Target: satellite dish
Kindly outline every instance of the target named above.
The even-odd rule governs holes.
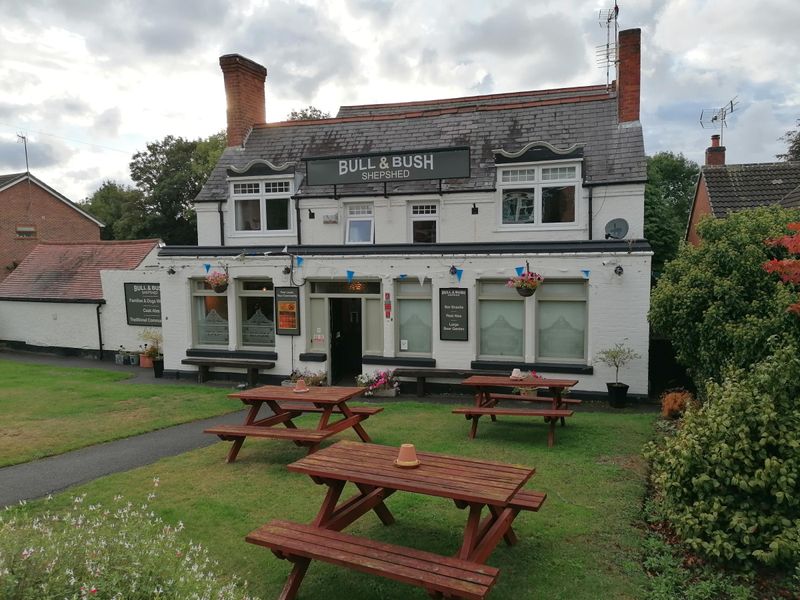
[[[624,239],[629,230],[629,223],[623,218],[614,218],[605,225],[606,239],[612,238],[613,239]]]

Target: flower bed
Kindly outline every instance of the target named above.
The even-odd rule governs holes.
[[[364,396],[376,396],[393,397],[397,395],[399,391],[399,382],[393,371],[387,370],[383,371],[379,371],[369,374],[362,373],[356,377],[356,381],[359,386],[367,387],[368,389]]]

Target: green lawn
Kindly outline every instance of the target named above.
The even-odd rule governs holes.
[[[564,428],[558,427],[556,448],[546,449],[546,426],[539,420],[500,418],[498,423],[482,422],[477,440],[467,440],[468,421],[450,413],[451,406],[404,402],[387,404],[384,411],[364,423],[375,443],[397,446],[404,442],[414,442],[418,449],[534,466],[538,471],[527,487],[548,492],[548,499],[539,513],[521,513],[514,524],[521,543],[512,548],[501,544],[488,561],[502,572],[490,599],[562,598],[566,599],[643,598],[646,577],[638,563],[643,534],[637,526],[645,487],[641,445],[651,437],[655,415],[627,413],[577,413]],[[119,493],[137,503],[154,491],[151,509],[172,523],[183,522],[187,539],[204,544],[220,563],[220,571],[246,578],[252,592],[264,599],[276,598],[291,567],[267,550],[243,542],[246,533],[275,517],[309,523],[321,504],[325,488],[314,484],[309,477],[288,472],[284,466],[306,453],[290,443],[270,440],[247,441],[234,465],[223,462],[230,443],[220,443],[123,474],[110,476],[62,494],[52,500],[30,503],[18,510],[37,511],[68,505],[76,494],[88,494],[86,502],[114,505],[113,497]],[[347,532],[448,555],[457,552],[467,514],[445,500],[398,492],[386,501],[398,522],[385,528],[372,512],[350,527]],[[300,598],[404,600],[428,598],[424,590],[317,562],[313,563],[300,590]],[[356,439],[351,431],[333,439]]]
[[[62,368],[0,360],[0,467],[60,453],[90,445],[240,409],[239,402],[226,398],[227,390],[189,386],[134,384],[120,383],[129,378],[130,374],[94,369]]]

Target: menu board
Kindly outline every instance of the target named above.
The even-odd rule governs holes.
[[[468,341],[468,290],[464,288],[441,288],[439,308],[440,339],[451,341]]]
[[[162,327],[161,309],[160,285],[156,283],[124,283],[125,300],[128,325],[151,326]]]
[[[300,335],[299,287],[275,287],[275,303],[277,315],[277,322],[276,333],[279,335]]]

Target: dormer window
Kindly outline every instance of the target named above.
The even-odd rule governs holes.
[[[573,224],[576,220],[576,200],[580,186],[580,164],[555,164],[544,165],[529,165],[498,168],[499,187],[501,188],[501,226],[506,227],[563,224]]]
[[[290,198],[292,191],[292,180],[268,179],[257,181],[246,181],[231,183],[231,197],[233,201],[234,225],[236,233],[259,233],[263,235],[273,235],[290,233],[293,227]]]

